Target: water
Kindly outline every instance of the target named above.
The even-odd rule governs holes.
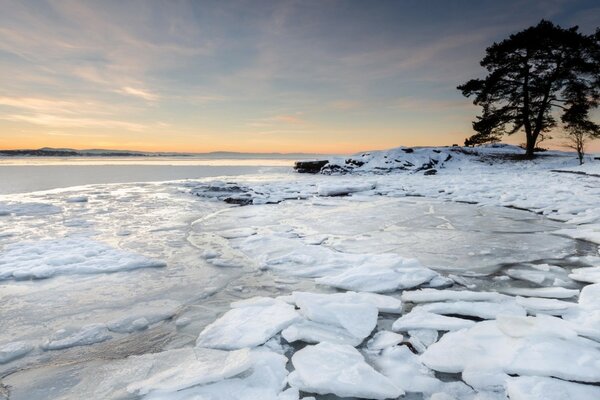
[[[289,159],[211,159],[160,157],[142,157],[112,158],[108,157],[34,158],[14,158],[0,158],[0,194],[23,193],[91,184],[137,182],[150,182],[183,179],[192,179],[217,176],[234,176],[246,174],[255,174],[265,170],[274,171],[289,171],[295,160]]]

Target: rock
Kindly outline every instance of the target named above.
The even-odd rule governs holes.
[[[299,173],[308,173],[315,174],[320,172],[323,167],[330,162],[327,160],[317,160],[315,161],[296,161],[294,166],[294,170]]]
[[[437,174],[437,170],[435,169],[429,169],[424,172],[424,175],[433,175]]]

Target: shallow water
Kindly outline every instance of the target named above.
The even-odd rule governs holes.
[[[275,237],[280,234],[298,238],[323,237],[322,246],[349,253],[369,252],[374,253],[392,252],[407,257],[416,257],[425,265],[448,274],[461,274],[464,285],[487,289],[510,285],[526,286],[527,282],[492,279],[508,266],[548,262],[569,267],[580,264],[573,257],[597,255],[597,246],[551,234],[563,225],[528,212],[505,208],[444,202],[419,198],[356,197],[287,201],[282,203],[239,207],[190,195],[186,187],[179,183],[97,185],[29,195],[0,197],[0,201],[41,202],[59,207],[62,212],[44,215],[0,215],[0,250],[13,243],[65,237],[95,239],[116,247],[166,261],[166,268],[150,268],[106,274],[68,275],[36,280],[0,280],[0,314],[3,325],[0,331],[0,343],[23,340],[41,343],[60,329],[80,327],[94,323],[105,323],[137,313],[141,315],[151,306],[174,309],[171,316],[145,330],[128,333],[111,333],[112,338],[97,344],[50,351],[36,349],[23,358],[0,366],[1,382],[10,388],[11,399],[82,398],[87,387],[78,385],[112,362],[128,356],[193,345],[201,329],[228,309],[232,301],[255,296],[275,296],[287,294],[294,290],[332,291],[315,285],[312,279],[295,277],[262,269],[255,259],[239,252],[232,230],[238,229],[242,236],[251,234],[246,229],[259,229]],[[237,266],[219,267],[208,262],[204,251],[216,248]],[[86,202],[66,202],[74,196],[86,196]],[[189,323],[177,324],[185,318]],[[230,180],[245,181],[240,177]]]

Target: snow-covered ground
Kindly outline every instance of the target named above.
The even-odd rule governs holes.
[[[475,149],[449,148],[396,149],[329,161],[322,174],[297,174],[290,171],[156,183],[101,184],[0,197],[0,397],[15,399],[212,399],[277,400],[350,398],[459,400],[510,399],[600,399],[600,204],[600,178],[596,176],[600,162],[592,159],[579,168],[574,154],[550,152],[533,161],[515,161],[513,146]]]

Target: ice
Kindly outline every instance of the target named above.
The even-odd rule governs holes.
[[[403,259],[397,256],[387,255],[381,255],[379,260],[350,268],[338,274],[326,276],[316,279],[317,283],[348,290],[382,293],[403,289],[407,289],[419,286],[428,282],[439,275],[436,272],[421,265],[417,260],[411,259]]]
[[[528,268],[522,267],[514,268],[510,268],[504,271],[509,276],[513,278],[530,282],[538,285],[551,286],[568,286],[572,283],[570,275],[564,268],[557,266],[546,264],[530,264]]]
[[[439,331],[432,329],[415,329],[409,330],[407,332],[409,336],[408,342],[414,347],[417,352],[422,353],[426,350],[429,346],[437,341],[439,336]]]
[[[575,289],[569,289],[561,287],[552,287],[530,288],[509,287],[501,289],[501,292],[506,294],[519,296],[549,298],[562,299],[575,297],[579,295],[579,290]]]
[[[442,290],[426,288],[414,291],[404,291],[401,296],[401,299],[406,302],[417,303],[456,301],[482,301],[499,302],[508,300],[512,297],[494,292],[483,292],[464,290],[459,291],[455,290]]]
[[[418,329],[431,329],[441,331],[454,331],[472,326],[476,323],[470,320],[459,318],[440,315],[423,311],[412,311],[394,322],[392,329],[395,331],[406,331]]]
[[[349,303],[364,303],[373,305],[381,312],[396,314],[400,314],[402,311],[402,304],[401,300],[391,296],[378,294],[376,293],[347,291],[342,293],[323,294],[309,293],[306,295],[316,301],[324,302]],[[285,300],[292,304],[297,304],[297,299],[302,299],[306,292],[295,291]]]
[[[317,192],[319,196],[344,196],[352,193],[369,191],[376,188],[376,184],[367,182],[358,184],[357,183],[349,184],[322,184],[318,186]]]
[[[509,374],[545,376],[554,377],[566,380],[595,383],[600,382],[600,351],[597,344],[593,345],[580,341],[557,338],[547,338],[543,340],[528,340],[520,349],[517,356],[506,366],[505,371]]]
[[[600,310],[600,283],[596,284],[591,284],[584,287],[581,291],[578,301],[579,305],[587,309],[594,310]]]
[[[276,334],[301,318],[293,307],[281,301],[274,301],[266,304],[251,304],[244,306],[239,306],[229,311],[217,320],[206,327],[199,335],[196,342],[197,346],[218,349],[232,350],[247,347],[254,347],[262,344]]]
[[[373,362],[376,368],[392,382],[397,386],[406,392],[415,392],[432,393],[440,389],[442,382],[434,377],[433,371],[423,365],[419,360],[419,356],[414,354],[405,346],[395,346],[384,349],[380,355],[373,358]]]
[[[10,215],[21,216],[41,216],[57,214],[61,213],[63,210],[59,207],[51,204],[27,202],[11,203],[4,203],[0,202],[0,216],[6,216]]]
[[[0,364],[4,364],[24,356],[28,353],[33,350],[34,346],[28,342],[19,341],[17,342],[13,342],[2,345],[0,345]]]
[[[554,315],[562,315],[577,306],[573,303],[567,302],[562,300],[542,298],[528,297],[524,297],[516,296],[516,303],[526,309],[531,314],[544,313]]]
[[[485,365],[487,370],[497,370],[510,362],[515,354],[519,339],[507,337],[497,328],[495,321],[482,321],[471,328],[448,333],[440,338],[437,342],[431,345],[421,356],[421,361],[430,368],[437,371],[449,373],[461,373],[467,368],[472,365],[480,366]]]
[[[589,400],[595,400],[600,398],[600,386],[575,383],[547,377],[526,376],[520,377],[512,377],[507,379],[506,384],[506,391],[511,400],[562,400],[566,399]]]
[[[166,265],[163,261],[153,260],[140,255],[124,251],[93,240],[80,238],[66,238],[53,240],[43,240],[35,242],[25,242],[13,243],[6,246],[0,256],[0,280],[11,279],[39,279],[66,274],[89,274],[106,273],[144,268],[162,267]]]
[[[402,342],[404,338],[403,335],[388,331],[378,331],[367,343],[367,349],[376,351],[384,349],[390,347],[395,346]]]
[[[300,308],[300,312],[307,318],[313,321],[337,326],[345,329],[356,337],[364,338],[370,334],[374,328],[377,322],[378,310],[376,306],[368,302],[353,302],[346,298],[338,296],[332,295],[322,295],[303,292],[295,292],[294,294],[296,305]]]
[[[363,341],[364,337],[356,337],[344,328],[326,324],[305,320],[295,323],[285,329],[281,333],[282,337],[287,341],[291,343],[297,341],[303,341],[307,343],[312,343],[327,342],[341,344],[347,344],[353,346],[357,346]]]
[[[403,394],[402,390],[396,386],[386,377],[376,371],[366,363],[362,355],[352,346],[327,343],[327,341],[313,346],[307,346],[293,355],[292,360],[295,371],[290,374],[289,379],[290,385],[304,392],[320,394],[333,394],[340,397],[357,397],[369,399],[382,399],[395,398]]]
[[[422,363],[437,371],[451,373],[463,373],[463,379],[470,380],[466,382],[483,388],[500,385],[506,374],[548,376],[582,382],[598,382],[600,378],[600,351],[597,343],[578,337],[565,321],[550,317],[503,317],[497,321],[487,321],[481,322],[470,328],[446,334],[440,340],[429,347],[421,357]]]
[[[74,197],[70,197],[65,200],[68,203],[87,203],[88,201],[88,197],[86,196],[72,196]]]
[[[600,267],[591,267],[587,268],[577,268],[572,270],[571,274],[569,274],[569,278],[577,281],[589,283],[600,283]]]
[[[78,346],[84,346],[102,342],[112,338],[105,324],[93,324],[84,327],[77,331],[71,332],[64,330],[57,331],[53,336],[42,345],[42,348],[46,350],[58,350]]]
[[[524,308],[512,301],[496,302],[489,302],[481,301],[477,302],[467,301],[458,301],[454,302],[440,302],[418,305],[413,308],[412,312],[426,312],[444,315],[457,315],[481,318],[482,319],[495,319],[499,315],[520,315],[525,316],[526,312]]]
[[[154,391],[167,392],[176,392],[194,386],[218,381],[235,376],[249,369],[253,365],[249,349],[243,349],[230,352],[208,349],[194,349],[194,357],[183,358],[181,364],[167,369],[160,369],[143,380],[134,382],[127,386],[127,392],[144,395]]]

